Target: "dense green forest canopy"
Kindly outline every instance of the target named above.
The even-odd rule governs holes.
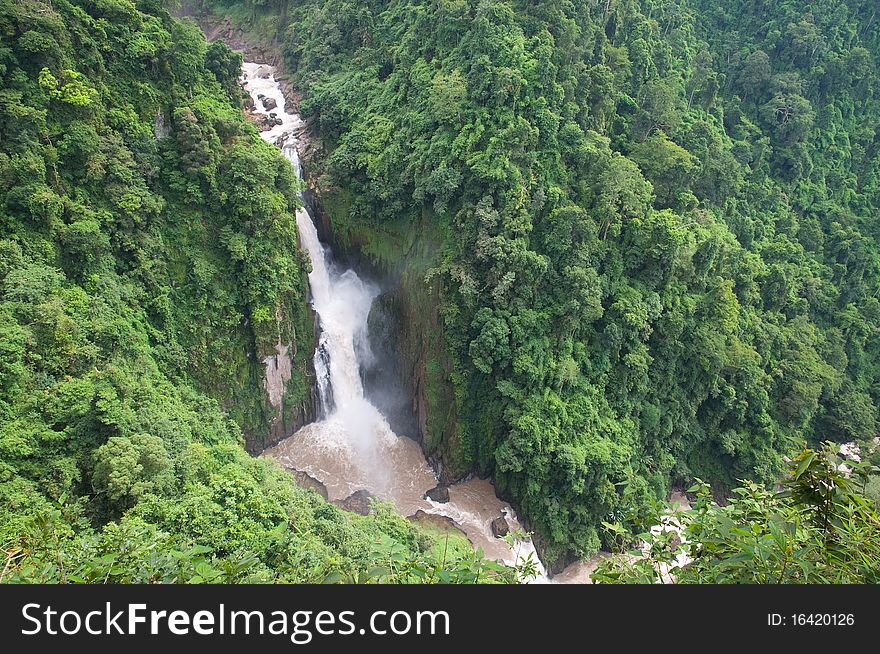
[[[682,544],[638,533],[659,519],[658,502],[673,484],[705,478],[729,504],[717,506],[701,482],[686,534],[702,548],[680,581],[877,581],[877,500],[878,298],[878,23],[873,0],[689,0],[477,1],[205,0],[198,5],[232,16],[280,44],[320,150],[313,173],[346,220],[379,227],[430,223],[444,238],[426,279],[441,300],[443,341],[453,362],[455,440],[445,445],[462,472],[490,473],[530,520],[549,557],[624,549],[646,537],[651,551],[634,566],[611,558],[596,577],[603,582],[650,581]],[[293,170],[241,114],[240,55],[205,38],[194,23],[171,18],[161,0],[0,0],[0,544],[6,556],[1,581],[514,581],[516,572],[485,562],[462,542],[447,546],[378,503],[370,516],[347,515],[294,483],[275,463],[246,454],[244,438],[265,433],[275,415],[262,390],[260,359],[280,343],[299,343],[285,402],[297,404],[307,395],[312,319],[305,304],[307,263],[296,248],[297,184]],[[840,462],[829,452],[805,451],[787,472],[784,458],[827,439],[860,444],[864,463]],[[788,474],[782,494],[769,489]]]
[[[466,468],[493,475],[499,487],[516,500],[553,557],[568,551],[584,556],[609,543],[601,522],[629,525],[674,483],[706,478],[723,496],[742,478],[770,483],[783,471],[783,457],[824,439],[870,443],[877,433],[880,228],[880,106],[877,95],[880,28],[875,0],[424,0],[202,1],[201,7],[235,16],[278,41],[323,147],[322,185],[336,194],[347,220],[379,226],[428,216],[447,236],[428,281],[440,292],[444,336],[454,361],[457,415],[455,454]]]
[[[157,0],[0,0],[0,536],[2,581],[157,582],[384,580],[403,581],[512,580],[512,571],[483,561],[463,542],[443,547],[384,505],[368,518],[345,513],[295,484],[275,463],[246,454],[241,431],[266,429],[264,391],[251,363],[269,346],[304,333],[290,396],[307,392],[303,361],[309,356],[312,319],[306,308],[305,268],[296,246],[297,181],[289,163],[243,118],[238,82],[242,57],[220,43],[208,44],[196,24],[172,19]]]

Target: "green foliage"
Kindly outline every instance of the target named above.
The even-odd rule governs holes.
[[[134,504],[143,496],[147,494],[163,495],[173,490],[175,483],[171,459],[166,450],[162,439],[151,435],[138,433],[128,437],[114,436],[94,451],[95,465],[92,481],[98,493],[105,493],[111,502],[122,504],[124,508]]]
[[[242,55],[232,50],[224,43],[220,41],[214,41],[209,44],[205,56],[205,67],[212,72],[225,91],[232,97],[236,97],[240,94],[241,90],[238,84],[238,80],[241,74],[241,69],[243,61]]]
[[[720,506],[714,502],[708,484],[699,483],[688,491],[696,494],[696,502],[690,510],[674,513],[682,531],[656,530],[641,535],[645,542],[641,550],[603,560],[592,578],[595,583],[650,583],[673,580],[678,583],[877,583],[880,578],[880,514],[864,493],[867,481],[878,470],[870,464],[839,460],[832,448],[819,452],[805,449],[792,463],[790,473],[779,492],[749,481],[734,490],[728,504]],[[663,516],[655,514],[652,521],[658,525]],[[666,507],[666,516],[674,509]]]
[[[428,277],[440,304],[442,350],[430,373],[432,408],[456,424],[431,427],[447,460],[494,476],[542,536],[549,558],[619,545],[641,528],[671,483],[707,478],[723,496],[742,478],[728,508],[713,507],[705,488],[689,530],[702,549],[681,580],[876,581],[876,514],[861,493],[876,497],[876,475],[857,488],[824,454],[802,454],[787,496],[766,490],[783,470],[783,455],[821,438],[870,444],[877,429],[880,258],[875,217],[880,201],[876,6],[871,0],[784,0],[768,15],[745,0],[521,2],[517,0],[236,2],[206,0],[206,6],[231,7],[279,39],[319,138],[315,171],[339,197],[328,199],[361,234],[420,230],[445,236]],[[295,233],[296,185],[290,166],[243,121],[236,99],[237,56],[221,45],[208,45],[193,22],[172,20],[158,2],[0,0],[0,418],[0,530],[11,580],[118,581],[471,581],[511,579],[468,551],[437,563],[437,544],[387,512],[363,519],[345,517],[244,451],[277,415],[260,388],[261,356],[311,330]],[[307,347],[298,347],[286,408],[305,399]],[[650,551],[674,551],[668,531]],[[393,247],[366,243],[393,264]],[[639,579],[655,579],[656,567],[647,559]],[[454,389],[442,392],[440,368]]]
[[[43,68],[39,75],[39,85],[50,98],[78,107],[87,107],[93,104],[98,98],[98,92],[94,89],[89,87],[81,74],[73,70],[64,70],[61,80],[56,79],[47,68]]]

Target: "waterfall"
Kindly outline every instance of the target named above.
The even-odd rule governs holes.
[[[491,521],[503,514],[512,528],[519,528],[515,513],[497,497],[490,482],[473,480],[451,486],[449,503],[437,503],[423,497],[438,482],[415,440],[395,435],[382,413],[366,399],[361,379],[361,363],[371,359],[367,334],[367,321],[372,303],[379,293],[378,287],[360,278],[353,270],[341,270],[332,260],[332,254],[320,241],[314,222],[306,208],[297,210],[296,221],[301,246],[308,252],[313,270],[308,275],[312,305],[319,319],[320,337],[314,356],[319,418],[266,452],[288,467],[308,473],[325,484],[332,499],[341,499],[362,488],[393,502],[404,516],[419,510],[455,519],[473,543],[482,547],[487,558],[501,559],[510,564],[531,555],[539,567],[539,581],[547,580],[530,539],[519,542],[514,551],[502,540],[492,536]],[[301,179],[302,173],[294,135],[302,123],[298,115],[286,112],[284,96],[270,66],[245,62],[242,81],[254,101],[256,112],[269,117],[272,126],[260,134],[265,140],[279,146]]]

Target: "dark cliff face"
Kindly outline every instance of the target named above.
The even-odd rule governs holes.
[[[311,186],[307,186],[303,192],[303,200],[305,206],[313,218],[319,238],[322,243],[332,243],[332,231],[328,215],[322,208],[317,193]],[[303,174],[305,181],[309,184],[309,176],[307,170],[304,169]]]
[[[424,281],[428,266],[425,259],[409,251],[390,270],[381,268],[356,250],[347,256],[353,264],[373,275],[384,289],[372,306],[368,323],[370,347],[374,355],[373,365],[362,371],[366,396],[384,413],[395,433],[411,437],[419,442],[429,462],[439,475],[443,483],[450,483],[466,476],[471,470],[458,456],[458,416],[454,390],[450,377],[452,363],[446,351],[439,316],[439,295]],[[425,238],[414,249],[438,250]],[[375,238],[380,239],[384,236],[377,232]]]
[[[377,364],[366,372],[365,389],[369,399],[383,411],[396,433],[414,438],[420,443],[429,462],[439,474],[442,483],[451,483],[466,476],[470,470],[456,456],[458,416],[453,387],[449,378],[450,362],[444,349],[437,308],[439,299],[424,282],[424,277],[416,268],[405,270],[390,289],[377,299],[371,311],[369,325],[371,346],[376,356]]]
[[[411,339],[407,338],[408,327],[403,321],[404,300],[401,285],[396,285],[376,298],[371,309],[368,322],[370,348],[374,356],[372,365],[362,371],[365,393],[370,400],[386,418],[395,433],[423,442],[424,419],[420,420],[418,396],[416,392],[414,357],[410,354]]]
[[[446,483],[462,478],[471,471],[458,455],[457,412],[454,390],[449,375],[452,365],[444,345],[438,310],[440,296],[424,280],[440,248],[440,237],[425,224],[409,225],[407,234],[398,233],[386,225],[380,229],[350,221],[345,204],[334,190],[319,188],[319,180],[309,172],[321,169],[321,150],[316,140],[311,140],[301,153],[307,187],[303,199],[314,220],[321,241],[330,246],[338,265],[355,269],[361,277],[377,284],[383,290],[372,306],[368,322],[370,347],[374,355],[373,364],[362,371],[366,397],[386,416],[394,432],[412,438],[420,443],[429,462]],[[392,256],[379,261],[370,252],[393,252]]]

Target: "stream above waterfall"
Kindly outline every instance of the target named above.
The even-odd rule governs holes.
[[[494,487],[488,480],[472,479],[449,486],[449,502],[437,502],[426,498],[426,492],[438,485],[438,478],[426,460],[420,446],[412,438],[394,433],[383,414],[365,397],[360,371],[372,358],[367,331],[367,321],[371,305],[380,292],[376,285],[359,277],[354,270],[338,267],[329,248],[320,242],[312,217],[304,207],[295,215],[301,248],[307,250],[312,266],[309,279],[311,302],[319,320],[320,332],[314,359],[319,418],[263,453],[290,469],[303,472],[324,484],[330,500],[342,500],[360,489],[393,503],[401,514],[408,517],[419,511],[452,519],[474,545],[482,548],[485,556],[511,565],[530,556],[538,565],[538,582],[548,581],[530,538],[518,542],[513,550],[504,539],[496,538],[491,527],[493,520],[504,517],[512,531],[522,529],[512,508],[496,496]],[[243,66],[242,83],[254,102],[254,112],[269,117],[261,137],[279,147],[301,178],[302,173],[297,148],[297,132],[303,125],[297,113],[287,113],[285,98],[271,66],[247,62]]]

